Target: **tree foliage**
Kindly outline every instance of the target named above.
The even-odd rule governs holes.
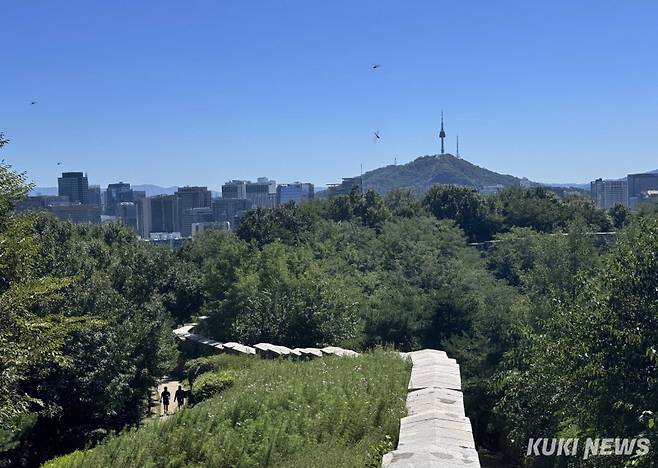
[[[203,268],[209,276],[206,280],[209,297],[215,299],[208,302],[203,312],[210,317],[203,324],[204,328],[216,338],[228,341],[236,340],[248,343],[269,342],[299,347],[331,344],[354,338],[356,331],[356,302],[346,292],[339,279],[324,275],[318,263],[313,260],[309,252],[301,248],[294,249],[277,242],[266,245],[261,250],[250,250],[244,246],[236,246],[244,252],[250,252],[247,258],[235,256],[231,259],[235,262],[226,269],[218,265],[226,262],[228,258],[207,257]],[[230,280],[212,281],[215,272],[222,271],[232,271]],[[234,243],[234,241],[219,238],[218,242]]]
[[[473,189],[452,185],[442,186],[438,185],[431,188],[425,195],[423,199],[423,205],[435,216],[439,219],[450,219],[455,221],[464,231],[471,241],[482,241],[490,239],[497,228],[495,219],[485,199]]]
[[[594,274],[573,279],[577,285],[573,297],[553,299],[554,313],[544,320],[541,333],[528,332],[506,360],[508,368],[498,376],[502,395],[496,407],[506,420],[507,436],[511,446],[522,452],[525,448],[520,446],[527,438],[544,436],[591,437],[609,434],[622,438],[647,437],[656,442],[656,427],[649,427],[649,419],[642,416],[655,414],[658,409],[658,376],[656,353],[658,322],[658,262],[658,219],[641,220],[624,233],[610,253],[604,256],[601,267]],[[621,466],[630,460],[621,460],[617,457],[599,457],[588,466]],[[646,457],[636,460],[634,466],[651,466],[651,459],[656,456],[655,447]]]
[[[129,229],[122,225],[78,226],[60,222],[47,215],[21,215],[5,210],[0,217],[0,351],[2,355],[0,387],[0,451],[3,464],[32,466],[50,456],[95,442],[109,432],[139,421],[146,407],[147,397],[154,382],[175,363],[176,351],[171,331],[174,321],[187,319],[198,305],[199,287],[189,269],[169,250],[153,248],[139,241]],[[11,207],[28,189],[23,177],[2,166],[0,172],[3,183],[0,206]]]
[[[656,409],[658,250],[658,213],[649,205],[636,214],[617,206],[606,213],[582,198],[561,198],[545,188],[512,187],[486,198],[471,189],[450,185],[433,187],[419,200],[411,190],[393,190],[383,198],[374,191],[353,190],[349,195],[250,211],[236,232],[207,231],[176,251],[150,246],[122,225],[75,226],[44,215],[16,215],[12,207],[30,190],[24,176],[0,165],[0,349],[5,358],[0,364],[0,448],[5,464],[34,465],[51,456],[95,443],[112,431],[140,423],[154,381],[174,366],[177,354],[170,328],[203,314],[202,332],[216,339],[251,344],[263,341],[295,347],[339,345],[362,350],[388,345],[404,351],[427,347],[444,349],[460,363],[467,408],[479,446],[505,452],[509,462],[561,467],[561,460],[523,460],[528,437],[648,436],[656,443],[656,432],[648,423]],[[224,358],[202,358],[185,370],[191,380],[205,372],[223,372]],[[616,243],[595,233],[613,229],[620,234]],[[636,466],[651,466],[649,457],[635,460]],[[615,467],[627,462],[615,458],[603,462]]]

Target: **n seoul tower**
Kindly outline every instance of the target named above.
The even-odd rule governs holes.
[[[441,141],[441,155],[445,154],[444,149],[444,140],[446,136],[446,134],[444,130],[443,119],[443,110],[441,113],[441,128],[439,133],[439,137]]]

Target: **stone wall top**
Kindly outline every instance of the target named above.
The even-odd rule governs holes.
[[[465,416],[459,366],[454,359],[450,359],[444,351],[426,349],[409,353],[400,353],[402,357],[411,361],[412,367],[406,404],[409,415],[401,419],[398,445],[397,449],[384,455],[381,467],[390,468],[458,468],[462,467],[479,468],[480,464],[475,447],[470,420]]]

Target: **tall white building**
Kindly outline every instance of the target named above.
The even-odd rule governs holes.
[[[613,207],[618,204],[625,206],[628,206],[628,185],[626,179],[614,180],[604,180],[600,178],[592,182],[591,183],[591,195],[595,203],[598,208],[608,209]]]

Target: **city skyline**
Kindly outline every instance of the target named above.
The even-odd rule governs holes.
[[[49,212],[62,221],[67,221],[79,224],[97,224],[120,221],[139,234],[140,238],[168,242],[177,239],[188,239],[207,230],[218,229],[234,229],[241,221],[248,211],[254,208],[274,208],[281,205],[296,204],[315,197],[314,184],[300,182],[279,184],[266,177],[259,177],[256,181],[242,180],[230,180],[222,185],[221,197],[215,197],[206,186],[189,186],[177,187],[174,193],[159,193],[148,196],[146,192],[129,183],[121,182],[109,184],[104,191],[99,185],[90,185],[86,172],[64,172],[58,179],[57,193],[38,193],[16,203],[16,212],[37,211]]]
[[[98,184],[93,175],[88,177],[90,178],[89,187],[95,186],[100,187],[103,191],[108,187],[117,184],[127,184],[134,187],[147,187],[155,190],[158,194],[162,194],[172,192],[179,188],[193,186],[203,185],[209,189],[212,193],[221,196],[222,190],[222,186],[229,182],[236,181],[252,182],[263,178],[267,179],[268,177],[261,175],[257,177],[237,178],[233,178],[229,177],[224,180],[220,180],[211,185],[194,183],[184,184],[163,185],[146,181],[134,181],[127,178],[113,181],[106,184]],[[576,187],[583,189],[588,189],[590,183],[597,179],[601,179],[613,181],[625,179],[630,173],[619,175],[612,177],[601,177],[597,171],[593,169],[589,180],[575,182],[553,181],[558,187],[562,185]],[[58,184],[48,184],[41,185],[35,185],[30,193],[35,195],[40,194],[45,194],[58,191]],[[278,185],[284,185],[302,183],[310,183],[283,177],[285,180],[270,179]],[[311,182],[318,190],[324,190],[348,177],[344,175],[335,181],[324,184],[315,184]],[[77,171],[62,171],[55,176],[56,182],[62,173],[76,172],[80,172],[86,177],[90,174],[86,171],[75,170]],[[651,174],[658,173],[658,169],[637,172],[634,174]],[[551,182],[531,180],[531,182],[539,183],[547,186],[551,186]],[[523,180],[525,176],[520,176],[515,174],[508,174]],[[451,156],[456,156],[449,153],[445,153]],[[486,167],[482,169],[490,169]]]
[[[203,2],[193,6],[170,2],[122,6],[75,1],[35,5],[13,2],[3,8],[4,24],[0,37],[9,51],[0,80],[0,128],[12,142],[2,150],[2,157],[39,186],[52,186],[56,173],[86,169],[94,183],[104,185],[122,180],[166,186],[205,185],[216,190],[225,179],[252,179],[264,174],[281,181],[308,180],[320,186],[382,166],[440,152],[440,110],[445,111],[445,152],[456,153],[456,135],[460,135],[460,151],[465,159],[496,172],[548,183],[585,183],[597,177],[612,178],[656,169],[656,116],[658,65],[649,60],[658,43],[653,31],[658,5],[643,1],[624,11],[611,2],[557,2],[533,5],[513,1],[500,6],[480,1],[466,6],[441,2],[420,2],[411,6],[390,1],[314,3],[288,2],[281,5]]]

